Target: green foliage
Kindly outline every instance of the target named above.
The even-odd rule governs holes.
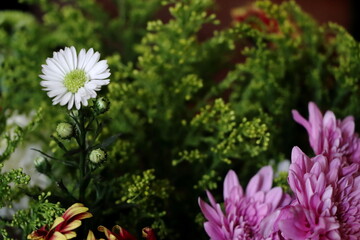
[[[50,101],[46,94],[40,90],[39,77],[41,66],[47,57],[51,57],[52,52],[64,46],[75,46],[79,48],[93,48],[103,54],[113,53],[116,48],[127,60],[135,58],[134,50],[130,45],[136,44],[145,33],[145,27],[148,20],[159,7],[159,0],[125,0],[114,1],[106,8],[111,8],[114,12],[110,14],[106,12],[105,7],[93,0],[70,1],[66,0],[57,1],[37,0],[23,0],[22,2],[33,5],[37,5],[42,12],[41,21],[29,13],[13,11],[0,11],[0,94],[2,107],[22,113],[28,113],[35,106],[44,106],[45,119],[51,118],[55,119],[59,117],[59,111],[49,105]],[[51,129],[50,124],[43,129]],[[49,124],[45,121],[44,125]]]
[[[41,227],[46,225],[51,226],[57,216],[58,218],[64,211],[64,209],[60,207],[60,203],[51,203],[47,198],[52,194],[49,192],[40,194],[35,201],[30,201],[30,205],[29,208],[17,211],[13,217],[12,222],[11,220],[10,226],[19,228],[23,230],[23,238],[25,238],[28,234],[37,229]]]
[[[162,218],[166,215],[166,211],[160,209],[161,203],[168,199],[174,190],[170,185],[169,181],[165,179],[162,180],[156,179],[155,173],[155,169],[148,169],[139,174],[131,174],[127,173],[115,180],[114,184],[119,187],[114,196],[117,199],[115,203],[121,206],[133,206],[128,216],[122,220],[124,225],[127,225],[133,221],[133,219],[137,219],[137,221],[147,221],[151,220],[153,221],[151,225],[161,237],[165,237],[168,231],[163,219]],[[133,226],[129,225],[129,229]]]
[[[21,127],[17,127],[14,131],[14,133],[12,137],[10,134],[4,134],[3,137],[6,141],[6,147],[4,151],[1,155],[0,158],[0,162],[4,162],[3,161],[8,159],[15,150],[18,145],[21,141],[23,137],[23,132]]]
[[[285,192],[290,193],[291,191],[290,187],[289,187],[287,179],[288,177],[288,172],[279,172],[278,177],[274,178],[274,185],[281,187],[284,191]]]
[[[119,51],[128,59],[133,59],[135,56],[131,46],[137,43],[145,33],[144,27],[149,19],[160,8],[160,0],[119,0],[109,1],[103,4],[94,0],[82,0],[76,1],[62,0],[55,2],[45,0],[22,0],[31,4],[38,4],[43,12],[44,27],[49,35],[47,39],[54,42],[52,46],[71,45],[88,48],[92,47],[104,53],[114,52],[114,50]],[[118,34],[120,30],[122,34]]]
[[[351,35],[347,33],[345,29],[335,24],[330,23],[326,28],[328,36],[328,41],[329,49],[333,49],[328,54],[336,54],[337,57],[331,57],[331,65],[327,67],[327,69],[334,79],[328,83],[323,83],[330,87],[328,102],[334,102],[335,111],[345,116],[349,114],[357,116],[359,113],[358,105],[359,85],[359,69],[360,45]],[[347,106],[344,109],[343,106]]]
[[[8,172],[0,173],[0,204],[0,208],[4,207],[11,206],[11,202],[16,198],[18,197],[18,193],[19,189],[20,189],[28,184],[30,180],[30,177],[24,173],[22,169],[13,169]],[[0,163],[0,172],[2,171],[3,165],[4,164]]]
[[[198,138],[197,141],[195,136],[189,136],[189,140],[190,144],[201,145],[200,141],[203,141],[206,145],[210,145],[210,150],[214,156],[215,161],[220,160],[229,163],[231,162],[230,158],[240,158],[240,156],[257,156],[261,151],[265,151],[267,149],[269,141],[269,135],[267,127],[259,118],[249,121],[245,118],[243,118],[240,124],[237,124],[235,113],[230,107],[229,104],[225,104],[222,99],[217,99],[213,106],[208,105],[200,111],[200,113],[195,116],[190,123],[193,132],[195,132]]]
[[[15,240],[13,238],[9,237],[9,235],[7,231],[5,231],[7,230],[3,228],[1,229],[0,230],[0,235],[1,239],[6,240]]]
[[[135,204],[142,204],[148,201],[153,197],[157,197],[163,199],[167,199],[170,193],[169,190],[170,190],[168,181],[164,180],[159,180],[155,181],[154,169],[143,171],[142,175],[136,175],[126,174],[119,179],[118,185],[122,188],[121,195],[120,199],[115,203],[120,204],[120,203]]]
[[[199,113],[193,118],[189,124],[183,122],[184,125],[189,125],[189,133],[185,141],[186,150],[180,151],[177,159],[172,162],[175,166],[184,161],[187,161],[194,164],[199,164],[200,169],[204,165],[208,165],[207,170],[201,178],[195,188],[206,189],[213,189],[217,188],[217,183],[220,179],[215,170],[219,170],[222,163],[230,164],[234,162],[245,161],[250,158],[257,156],[262,152],[266,151],[270,140],[268,130],[266,125],[262,123],[260,117],[250,121],[244,118],[240,121],[236,119],[235,112],[231,109],[230,104],[225,104],[222,99],[216,99],[213,105],[208,105],[201,109]]]
[[[38,82],[33,80],[38,78],[38,69],[46,55],[44,51],[39,49],[43,49],[44,46],[37,36],[41,35],[38,23],[32,15],[26,13],[11,11],[0,11],[0,72],[2,73],[0,77],[0,95],[2,99],[2,107],[27,113],[43,99],[42,94],[31,94],[40,90]],[[38,55],[38,59],[33,57]]]
[[[205,189],[209,190],[216,189],[218,186],[217,182],[221,181],[221,177],[217,175],[216,171],[215,170],[211,170],[208,174],[204,174],[200,180],[199,180],[197,185],[194,186],[195,189]]]
[[[24,127],[22,127],[16,126],[15,129],[8,129],[8,131],[4,132],[0,132],[0,136],[4,139],[6,140],[6,145],[5,150],[1,153],[0,158],[0,163],[10,158],[11,154],[15,151],[18,146],[23,140],[26,135],[34,130],[35,130],[42,118],[42,109],[39,109],[35,116],[33,116],[31,122]],[[9,128],[11,128],[11,126],[4,126],[4,129]],[[3,117],[4,121],[4,123],[6,118],[4,113]],[[3,124],[6,125],[6,123]]]
[[[179,194],[173,204],[184,204],[187,189],[196,187],[197,191],[206,188],[215,188],[220,178],[215,172],[225,170],[234,159],[236,165],[244,165],[248,157],[259,157],[267,149],[269,142],[269,135],[267,127],[261,119],[252,117],[242,122],[233,110],[231,105],[220,99],[216,100],[213,106],[204,107],[211,98],[207,91],[216,86],[211,76],[217,71],[216,66],[222,66],[223,62],[228,56],[224,53],[224,58],[218,56],[224,51],[228,53],[234,48],[235,42],[228,37],[236,37],[240,30],[226,31],[217,33],[214,37],[204,41],[199,41],[198,33],[204,24],[218,24],[215,14],[209,14],[205,11],[210,5],[211,1],[186,1],[175,3],[169,10],[173,18],[166,23],[160,20],[148,22],[147,32],[140,44],[136,45],[136,51],[139,55],[136,62],[123,63],[123,59],[116,54],[108,58],[109,64],[114,73],[108,96],[111,101],[111,108],[109,114],[119,120],[111,124],[112,132],[118,132],[127,133],[119,139],[126,140],[133,147],[135,155],[120,157],[131,159],[126,164],[130,167],[134,167],[138,164],[147,168],[157,167],[159,174],[163,177],[170,179],[172,184],[177,187],[179,192],[184,191],[184,195]],[[170,209],[169,216],[177,213],[177,209]],[[179,177],[186,175],[192,176],[185,181]],[[182,164],[185,160],[193,165]],[[209,70],[209,64],[216,67]],[[196,112],[205,112],[202,116]]]
[[[135,154],[135,151],[134,144],[127,140],[121,139],[115,142],[114,145],[110,154],[113,159],[118,159],[119,163],[124,163],[132,159]]]
[[[340,116],[345,116],[349,114],[357,114],[357,93],[359,44],[341,27],[333,23],[320,26],[297,6],[294,1],[285,2],[280,5],[273,4],[269,1],[257,1],[256,5],[264,15],[275,21],[277,26],[276,31],[271,31],[260,18],[258,22],[264,25],[260,28],[245,21],[237,24],[227,32],[227,37],[231,31],[239,34],[237,38],[232,38],[234,42],[241,46],[238,51],[246,59],[235,65],[219,85],[212,88],[212,94],[226,93],[235,111],[236,115],[241,116],[247,115],[252,116],[260,110],[266,124],[273,126],[284,126],[290,123],[290,127],[273,127],[269,129],[272,137],[270,149],[286,153],[295,143],[294,125],[290,113],[293,108],[305,109],[309,101],[314,101],[319,105],[329,109],[333,109]]]
[[[185,160],[191,162],[198,162],[204,164],[208,164],[210,159],[209,169],[214,169],[221,161],[229,164],[234,160],[238,160],[256,156],[267,149],[269,142],[269,133],[265,124],[259,118],[248,121],[245,117],[240,123],[236,120],[235,113],[231,108],[229,104],[225,104],[222,99],[216,99],[213,105],[208,105],[201,109],[199,113],[191,120],[189,134],[185,140],[185,144],[189,150],[183,150],[178,153],[179,157],[177,160],[173,160],[173,165],[176,165]],[[202,178],[214,178],[208,176]],[[187,125],[185,121],[183,124]]]
[[[140,127],[148,124],[152,124],[165,126],[166,122],[174,119],[178,119],[187,109],[185,103],[192,99],[194,94],[202,88],[202,80],[198,74],[196,74],[198,65],[202,62],[204,53],[196,39],[196,33],[203,23],[214,21],[214,15],[208,16],[205,12],[205,8],[209,3],[206,1],[194,1],[194,3],[189,5],[182,3],[178,3],[171,7],[170,11],[174,18],[165,24],[159,20],[148,23],[147,28],[148,32],[137,47],[137,51],[140,55],[136,66],[130,63],[127,66],[109,59],[109,64],[115,68],[121,70],[121,75],[114,76],[114,83],[109,88],[110,93],[109,98],[113,99],[112,104],[114,112],[122,112],[124,120],[118,122],[131,122],[134,127]],[[189,16],[194,21],[189,25]],[[140,119],[144,114],[146,119]],[[195,12],[201,12],[201,14],[195,14]]]

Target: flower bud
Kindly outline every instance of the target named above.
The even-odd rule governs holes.
[[[94,104],[94,109],[97,114],[102,114],[109,110],[110,104],[109,100],[107,98],[101,97],[97,99],[96,98],[95,106]]]
[[[59,123],[57,126],[56,131],[59,137],[63,139],[68,139],[72,137],[73,135],[73,127],[70,123],[62,122],[64,123]]]
[[[92,150],[89,156],[89,159],[91,162],[96,164],[106,160],[107,155],[105,151],[100,148],[99,148]]]
[[[50,168],[49,162],[44,158],[44,157],[40,156],[36,158],[35,157],[34,163],[35,167],[38,172],[46,174]]]

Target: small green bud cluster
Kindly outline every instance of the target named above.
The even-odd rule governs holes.
[[[0,239],[7,240],[13,240],[13,238],[10,238],[8,233],[6,229],[0,229],[0,236],[1,238]]]
[[[51,192],[42,192],[38,197],[37,201],[30,201],[30,208],[20,210],[15,213],[11,222],[11,226],[17,226],[26,231],[26,232],[30,232],[45,225],[52,225],[56,217],[59,217],[64,211],[64,209],[60,207],[60,203],[51,203],[47,198],[51,196]]]
[[[1,173],[0,174],[0,208],[4,206],[10,206],[12,201],[16,196],[14,196],[14,193],[17,193],[15,189],[24,185],[28,184],[30,180],[30,176],[26,175],[21,168],[17,169],[13,169],[9,172]],[[0,164],[0,172],[1,172],[1,168],[3,167],[3,164]]]
[[[291,190],[288,183],[288,172],[286,172],[282,171],[284,172],[279,172],[278,176],[275,178],[274,179],[274,184],[277,186],[281,187],[284,191],[284,192],[291,193]]]
[[[175,166],[184,161],[187,161],[191,163],[196,162],[202,162],[208,157],[207,154],[201,153],[198,149],[190,150],[190,151],[186,150],[182,151],[178,153],[179,159],[176,159],[172,161],[172,165]]]
[[[215,189],[218,187],[217,184],[221,179],[221,178],[217,173],[215,170],[212,170],[208,173],[203,175],[201,179],[202,180],[199,180],[197,185],[194,186],[195,189],[199,189],[206,190],[206,189],[210,190]]]
[[[127,174],[120,179],[121,185],[125,191],[121,198],[117,203],[121,203],[123,202],[131,204],[132,203],[139,204],[144,203],[151,198],[155,196],[159,198],[164,199],[168,198],[171,188],[167,180],[157,180],[155,176],[155,169],[149,169],[138,175],[133,175]]]

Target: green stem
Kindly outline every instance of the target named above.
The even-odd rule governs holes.
[[[79,199],[81,203],[84,203],[85,198],[86,186],[87,188],[86,179],[87,172],[86,159],[87,152],[86,149],[87,149],[86,142],[86,131],[85,126],[84,115],[81,110],[80,112],[79,110],[79,141],[78,141],[80,149],[80,180],[79,195]]]
[[[67,195],[67,197],[73,200],[76,200],[76,198],[72,195],[64,184],[62,180],[61,178],[61,180],[57,182],[57,184],[62,191]]]

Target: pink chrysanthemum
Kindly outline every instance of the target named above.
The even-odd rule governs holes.
[[[341,160],[338,158],[328,161],[327,157],[323,155],[318,155],[313,158],[308,158],[299,148],[295,147],[292,152],[292,163],[289,170],[289,184],[297,199],[291,205],[284,208],[278,213],[278,218],[275,222],[275,226],[274,230],[280,230],[282,236],[286,239],[298,240],[313,239],[328,239],[332,240],[345,239],[360,239],[360,179],[358,175],[358,164],[352,164],[343,168],[339,168]]]
[[[279,228],[282,234],[285,239],[340,239],[339,228],[340,226],[336,218],[337,209],[334,200],[334,187],[338,180],[338,175],[340,160],[335,159],[329,163],[325,156],[319,155],[311,159],[306,156],[299,148],[295,147],[292,152],[292,163],[289,170],[289,184],[295,195],[297,200],[292,205],[281,210],[278,229]]]
[[[342,120],[337,120],[333,112],[327,111],[324,116],[322,114],[314,102],[310,102],[308,106],[309,112],[309,120],[304,119],[296,110],[292,110],[293,117],[295,121],[304,126],[308,133],[310,144],[316,155],[318,154],[322,154],[328,157],[329,159],[341,157],[344,162],[350,163],[355,162],[360,163],[360,140],[355,132],[355,125],[353,117],[349,116]]]
[[[292,151],[292,161],[289,171],[289,184],[296,198],[291,204],[276,212],[264,220],[268,225],[261,229],[265,237],[277,232],[285,239],[297,240],[314,239],[328,239],[333,240],[348,239],[352,240],[360,239],[360,212],[359,139],[354,132],[355,125],[352,117],[347,117],[343,121],[337,120],[332,112],[328,111],[323,118],[315,103],[309,103],[309,121],[304,120],[295,110],[293,113],[295,120],[304,126],[308,132],[311,146],[315,152],[316,156],[312,158],[307,157],[297,146]]]
[[[244,194],[243,189],[240,184],[236,173],[231,169],[225,177],[223,190],[225,214],[221,208],[220,204],[216,203],[214,198],[211,193],[207,191],[207,195],[211,204],[209,205],[199,198],[199,205],[207,221],[204,225],[205,230],[211,239],[216,240],[241,239],[247,240],[254,239],[263,239],[259,231],[261,221],[279,207],[289,204],[290,200],[289,196],[283,193],[282,189],[278,187],[271,188],[273,179],[273,170],[269,165],[261,169],[250,181]]]

